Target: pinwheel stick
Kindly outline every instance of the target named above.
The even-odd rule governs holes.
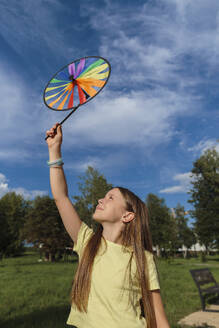
[[[73,114],[80,105],[79,103],[64,119],[59,123],[61,125]],[[47,140],[47,138],[51,137],[49,136],[48,136],[44,139]],[[56,128],[55,131],[56,133]]]

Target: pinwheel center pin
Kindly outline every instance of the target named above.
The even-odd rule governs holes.
[[[69,77],[69,81],[70,79],[73,83],[75,81],[74,77],[75,76],[71,75]]]

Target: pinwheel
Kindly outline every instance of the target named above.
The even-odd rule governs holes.
[[[46,86],[43,96],[44,102],[51,110],[62,111],[72,110],[70,114],[68,114],[60,124],[63,124],[66,119],[80,106],[86,103],[95,97],[103,88],[106,84],[109,78],[111,70],[110,63],[102,57],[94,56],[89,56],[78,59],[65,66],[55,74]]]

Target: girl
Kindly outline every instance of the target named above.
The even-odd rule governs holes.
[[[71,292],[71,311],[66,324],[77,326],[79,328],[170,328],[165,313],[160,293],[160,287],[156,265],[154,259],[146,206],[136,195],[127,189],[120,187],[114,188],[107,193],[104,198],[100,199],[92,218],[99,223],[98,228],[96,232],[89,228],[79,217],[68,196],[68,191],[62,164],[61,152],[62,134],[61,126],[57,123],[47,133],[47,141],[49,152],[50,180],[52,193],[64,225],[67,231],[74,242],[74,250],[79,254],[79,262]]]

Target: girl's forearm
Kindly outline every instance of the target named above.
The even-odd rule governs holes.
[[[55,201],[62,199],[60,198],[68,197],[68,190],[65,175],[62,166],[58,167],[56,167],[50,168],[50,180],[51,190]],[[49,150],[49,159],[50,161],[54,161],[60,158],[61,158],[61,149],[58,148],[58,149]]]

